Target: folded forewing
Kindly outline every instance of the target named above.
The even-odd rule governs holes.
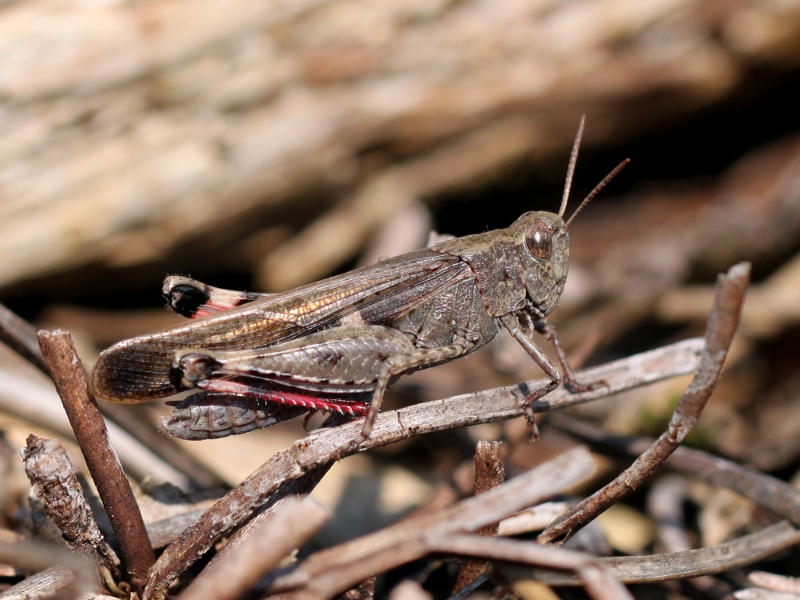
[[[366,315],[366,322],[386,321],[397,318],[442,289],[471,277],[469,267],[454,257],[426,249],[387,260],[318,282],[252,302],[214,317],[119,342],[102,353],[97,362],[93,376],[93,387],[96,394],[103,399],[120,402],[140,402],[171,395],[180,390],[170,381],[172,355],[178,348],[203,348],[225,350],[241,350],[267,347],[282,341],[294,339],[335,326],[348,318],[359,320],[359,315]]]

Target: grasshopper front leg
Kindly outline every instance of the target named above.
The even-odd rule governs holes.
[[[545,354],[524,332],[516,316],[510,314],[501,318],[501,322],[507,330],[551,380],[549,383],[532,392],[526,397],[524,405],[525,415],[532,432],[533,439],[538,438],[538,432],[532,407],[533,403],[557,388],[562,381],[562,375]]]
[[[563,373],[563,383],[568,390],[573,393],[579,393],[591,391],[607,385],[605,381],[597,381],[587,384],[578,382],[570,365],[567,357],[558,339],[555,327],[543,319],[534,322],[533,326],[536,331],[542,334],[545,338],[553,344]]]

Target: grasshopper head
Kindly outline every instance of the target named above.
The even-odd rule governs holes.
[[[585,120],[582,116],[572,150],[559,213],[555,214],[543,211],[526,213],[511,226],[518,255],[523,265],[527,299],[530,303],[527,309],[540,318],[550,313],[556,306],[565,286],[569,263],[569,251],[568,228],[570,223],[583,209],[628,163],[629,159],[624,160],[603,179],[586,197],[565,223],[562,218],[566,209]]]
[[[527,295],[536,315],[542,317],[550,313],[557,304],[566,282],[569,263],[569,243],[567,229],[562,218],[554,213],[540,211],[523,214],[512,226],[515,236],[517,253],[524,268],[524,278]]]

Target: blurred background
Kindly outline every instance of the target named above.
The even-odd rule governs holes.
[[[186,274],[219,287],[275,292],[426,245],[431,230],[460,236],[506,226],[525,211],[558,209],[570,147],[582,113],[588,121],[572,193],[572,208],[624,157],[633,161],[571,226],[571,272],[564,298],[552,316],[570,355],[597,363],[703,333],[716,274],[741,259],[753,262],[754,278],[739,336],[720,386],[697,429],[701,446],[790,480],[800,465],[800,327],[800,0],[656,0],[326,1],[188,0],[0,1],[0,300],[39,327],[70,329],[88,369],[99,351],[117,340],[182,322],[163,308],[160,283],[167,274]],[[416,505],[472,455],[476,439],[525,438],[523,422],[430,436],[342,462],[323,481],[317,494],[329,504],[340,504],[340,521],[355,513],[348,534]],[[304,434],[300,422],[213,442],[172,445],[151,423],[160,406],[141,406],[111,415],[148,447],[147,458],[120,453],[132,476],[183,485],[236,484],[269,456]],[[402,379],[393,389],[391,407],[542,376],[516,345],[500,339],[478,355]],[[67,436],[57,399],[45,379],[4,349],[0,355],[0,422],[9,448],[19,448],[28,432]],[[658,434],[687,382],[681,379],[588,406],[578,412],[618,432]],[[509,473],[561,452],[568,442],[544,423],[540,443],[511,445]],[[710,540],[724,539],[743,524],[720,515]],[[8,480],[27,485],[14,455],[2,462]]]

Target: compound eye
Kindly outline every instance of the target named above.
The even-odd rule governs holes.
[[[549,260],[552,253],[552,243],[553,231],[550,225],[542,221],[536,221],[526,232],[525,242],[527,249],[533,258],[540,260]]]

